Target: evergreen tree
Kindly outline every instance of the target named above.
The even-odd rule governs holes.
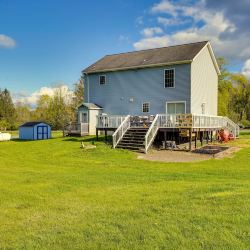
[[[16,112],[15,107],[12,100],[10,93],[7,89],[4,89],[2,92],[0,89],[0,118],[1,124],[4,124],[5,128],[11,129],[12,128],[15,126],[16,118]],[[2,126],[4,125],[0,125]]]

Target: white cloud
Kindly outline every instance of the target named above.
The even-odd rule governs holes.
[[[244,74],[250,81],[250,59],[249,59],[247,60],[246,60],[242,69],[242,74]]]
[[[151,37],[155,35],[162,34],[163,32],[163,30],[159,27],[153,27],[151,28],[146,28],[141,31],[141,34],[146,37]]]
[[[179,18],[172,18],[158,17],[157,20],[158,23],[165,26],[181,25],[191,22],[189,21],[191,20],[183,20]]]
[[[177,10],[175,6],[176,5],[174,5],[169,1],[162,1],[159,3],[154,5],[151,10],[154,13],[165,13],[175,16],[177,15],[176,10]]]
[[[169,38],[166,36],[157,36],[159,37],[154,37],[144,38],[139,41],[135,43],[134,44],[134,48],[137,50],[149,49],[153,48],[164,47],[169,45]]]
[[[198,0],[195,4],[186,0],[173,2],[168,0],[163,0],[151,7],[151,12],[155,15],[156,20],[162,27],[163,32],[161,35],[156,34],[147,39],[143,31],[141,32],[142,38],[138,41],[134,43],[134,48],[137,50],[172,45],[206,40],[210,40],[217,56],[225,56],[230,60],[241,59],[239,60],[250,58],[249,40],[250,40],[248,35],[239,33],[235,35],[238,27],[231,21],[227,18],[222,10],[208,9],[205,0]],[[179,30],[170,33],[166,27],[173,25],[179,25],[184,22],[189,26],[186,28],[182,28],[178,26]]]
[[[14,48],[16,45],[16,41],[12,38],[3,34],[0,34],[0,49],[1,47],[4,48]]]
[[[74,95],[73,91],[71,91],[67,85],[59,85],[61,86],[53,87],[43,87],[36,91],[31,94],[24,93],[22,92],[14,94],[13,97],[15,103],[19,102],[24,103],[31,106],[35,106],[37,103],[37,102],[42,95],[47,95],[51,97],[54,96],[57,91],[60,91],[62,95],[66,100],[66,101],[70,102],[72,98]]]

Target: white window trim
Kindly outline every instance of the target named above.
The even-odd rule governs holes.
[[[107,81],[107,79],[106,75],[99,75],[99,85],[106,85]],[[105,77],[105,83],[103,84],[101,84],[101,80],[100,82],[101,77]]]
[[[163,81],[164,85],[164,88],[175,88],[175,68],[166,68],[168,69],[164,69],[164,77],[163,75],[164,83]],[[174,72],[174,86],[172,87],[166,87],[165,80],[165,72],[169,70],[173,70]]]
[[[142,113],[150,113],[150,102],[142,102]],[[149,111],[147,112],[143,112],[143,106],[144,104],[148,104],[148,107]]]
[[[172,103],[184,103],[185,107],[185,115],[186,113],[186,101],[167,101],[166,104],[166,114],[169,114],[167,112],[168,108],[167,106],[169,102],[169,104]]]

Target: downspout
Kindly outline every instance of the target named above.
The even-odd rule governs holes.
[[[89,77],[87,73],[84,74],[86,74],[87,82],[87,101],[89,104]]]

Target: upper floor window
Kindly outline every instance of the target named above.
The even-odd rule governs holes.
[[[175,87],[175,70],[173,69],[166,69],[164,72],[164,84],[165,88],[171,88]]]
[[[150,109],[150,103],[148,102],[144,102],[142,105],[142,112],[145,113],[149,113]]]
[[[99,84],[104,85],[102,84],[106,84],[106,75],[100,75],[99,78]]]

